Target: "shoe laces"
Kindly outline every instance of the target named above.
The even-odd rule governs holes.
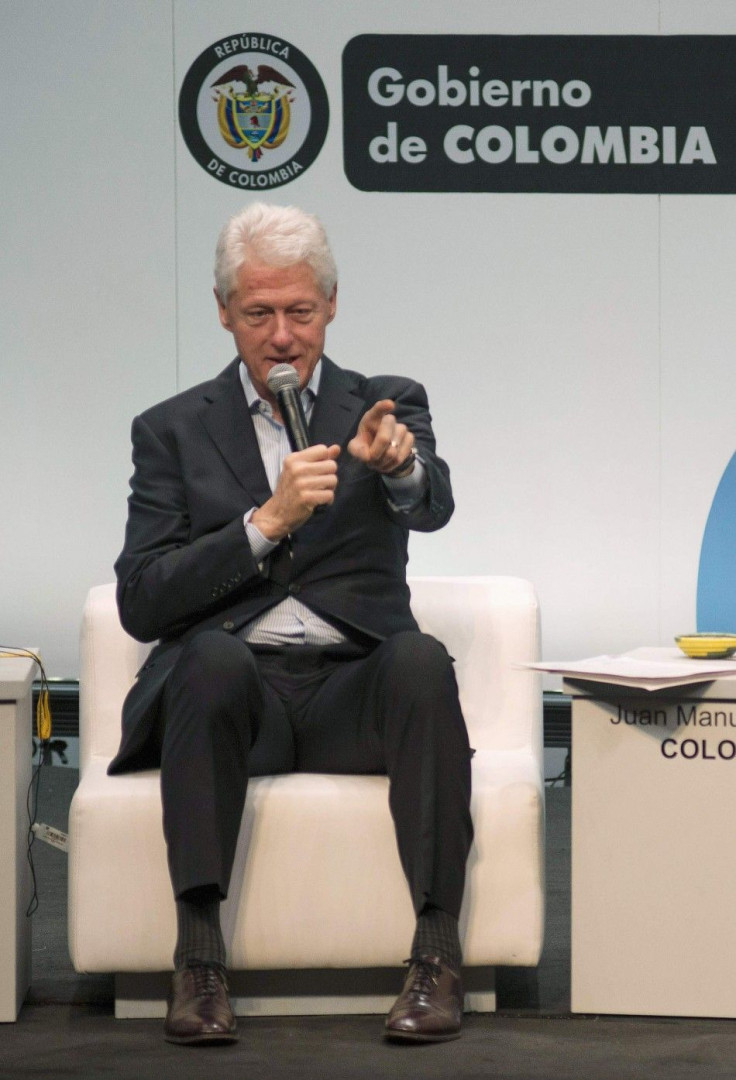
[[[430,958],[421,957],[414,960],[405,961],[414,967],[412,983],[408,992],[420,996],[430,994],[437,985],[442,968]]]
[[[190,969],[194,983],[194,995],[197,997],[204,997],[213,996],[217,994],[223,982],[222,976],[215,966],[201,964],[203,965],[193,965]]]

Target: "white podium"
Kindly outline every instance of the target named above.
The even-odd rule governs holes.
[[[572,695],[572,894],[571,1003],[573,1012],[706,1017],[736,1017],[736,676],[655,693],[590,682],[565,681],[565,691]]]
[[[36,665],[33,660],[24,658],[0,658],[0,868],[0,1022],[15,1022],[31,982],[31,920],[26,914],[32,893],[31,873],[27,858],[28,819],[27,797],[32,771],[31,719],[32,711],[32,684]]]

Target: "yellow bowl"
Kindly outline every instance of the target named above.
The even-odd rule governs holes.
[[[689,657],[703,659],[721,659],[731,657],[736,651],[736,635],[712,632],[677,636],[675,640],[680,649]]]

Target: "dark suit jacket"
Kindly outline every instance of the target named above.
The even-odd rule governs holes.
[[[157,766],[158,752],[152,736],[162,688],[183,644],[194,634],[217,627],[232,633],[290,593],[327,619],[379,640],[402,630],[415,629],[405,577],[409,528],[428,532],[444,525],[454,511],[447,465],[437,457],[426,395],[422,386],[408,379],[388,376],[367,377],[338,367],[324,356],[320,388],[310,421],[311,442],[345,446],[354,435],[362,414],[381,398],[395,399],[397,418],[412,430],[429,479],[425,499],[407,514],[391,509],[382,478],[344,450],[338,461],[338,485],[333,505],[312,518],[291,537],[291,555],[284,541],[259,570],[245,536],[243,516],[252,506],[263,504],[271,495],[235,359],[219,376],[151,408],[132,422],[134,472],[124,548],[116,564],[118,605],[123,628],[143,642],[159,639],[124,704],[122,744],[108,771],[120,772]]]

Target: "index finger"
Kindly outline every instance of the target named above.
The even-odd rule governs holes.
[[[294,451],[288,456],[298,458],[307,461],[319,461],[336,457],[335,446],[329,447],[323,444],[313,444],[300,451]]]
[[[394,411],[395,407],[394,401],[390,399],[381,399],[372,406],[363,416],[361,420],[361,424],[377,429],[381,422],[384,416],[388,415]]]

